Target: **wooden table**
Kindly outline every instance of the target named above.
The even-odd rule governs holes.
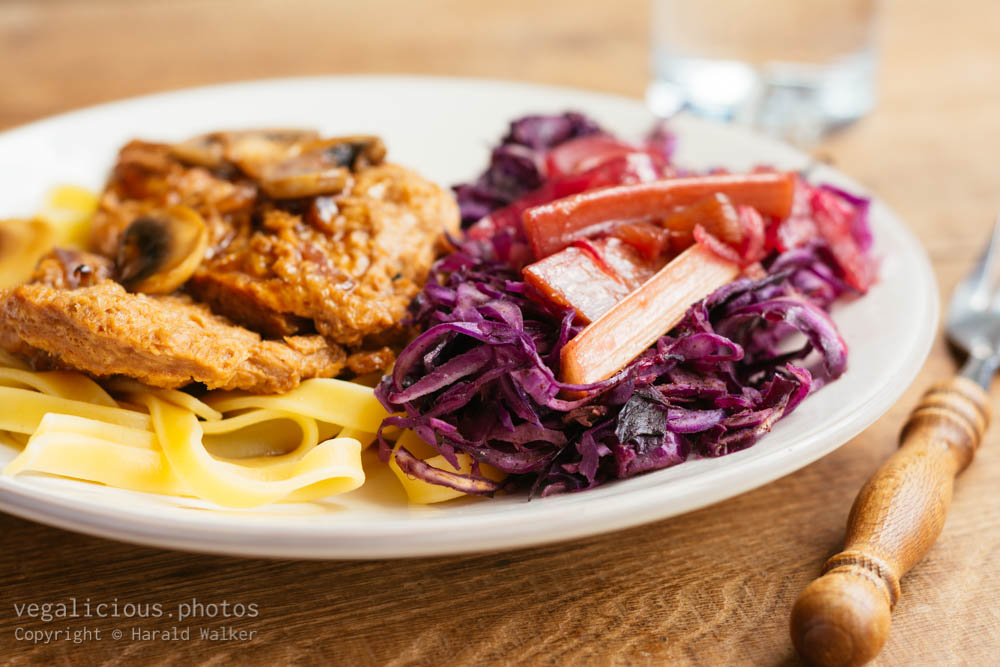
[[[787,631],[788,610],[798,592],[841,543],[847,510],[863,480],[894,450],[898,426],[925,386],[954,368],[941,342],[912,388],[886,417],[840,450],[790,476],[745,495],[684,516],[616,534],[511,553],[389,562],[281,562],[192,555],[112,543],[0,515],[0,658],[16,663],[111,663],[230,662],[374,664],[630,664],[634,663],[765,664],[796,662]],[[605,3],[565,0],[468,3],[454,0],[340,2],[52,0],[5,0],[0,9],[0,129],[75,107],[151,91],[229,80],[286,75],[378,71],[487,76],[557,83],[641,96],[646,80],[648,2],[639,0]],[[924,0],[888,2],[880,104],[871,117],[822,146],[822,151],[893,205],[927,245],[945,295],[969,265],[1000,203],[1000,74],[996,27],[1000,22],[1000,4],[989,0],[967,0],[960,5]],[[995,664],[1000,657],[1000,449],[995,429],[989,432],[978,459],[960,480],[945,532],[924,561],[905,580],[891,635],[878,664]],[[258,618],[199,620],[203,627],[254,631],[253,640],[135,641],[33,644],[13,639],[16,628],[51,629],[62,626],[18,619],[13,605],[70,598],[101,602],[258,604]],[[109,634],[116,622],[89,623]]]

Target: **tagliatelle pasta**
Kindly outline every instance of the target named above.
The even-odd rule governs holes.
[[[36,372],[0,365],[0,444],[24,449],[2,472],[8,477],[32,471],[95,482],[122,489],[167,495],[195,497],[228,507],[247,508],[278,501],[310,501],[359,488],[366,481],[359,453],[376,439],[375,432],[385,413],[366,386],[340,380],[309,380],[285,395],[264,396],[212,391],[203,400],[185,392],[148,387],[133,380],[117,378],[101,384],[76,372]],[[467,494],[407,476],[392,459],[390,466],[413,504],[433,504],[460,497]],[[432,466],[452,470],[447,461],[411,431],[403,431],[398,443]],[[498,482],[505,474],[483,464],[479,473]],[[459,473],[469,474],[472,459],[459,453]]]
[[[254,459],[265,459],[269,460],[304,452],[313,447],[321,440],[332,438],[344,430],[338,427],[333,428],[327,437],[321,438],[319,425],[314,419],[303,415],[266,409],[250,410],[239,415],[215,421],[206,421],[201,424],[206,445],[215,456],[230,459],[239,459],[248,463]],[[288,425],[288,421],[300,430],[301,440],[289,451],[287,444]]]
[[[5,350],[0,349],[0,367],[21,370],[31,370],[27,363],[11,354]]]
[[[169,495],[191,495],[172,471],[152,432],[124,427],[116,428],[109,423],[68,415],[50,414],[45,417],[21,454],[4,469],[3,475],[12,476],[25,472],[40,472],[96,482],[122,489]]]
[[[200,498],[226,507],[247,508],[278,501],[307,501],[351,491],[364,483],[360,452],[376,438],[374,432],[385,414],[369,388],[343,381],[309,381],[298,390],[279,396],[208,394],[204,401],[185,392],[147,387],[132,380],[115,379],[102,386],[82,374],[71,372],[36,372],[0,365],[0,443],[16,448],[28,436],[22,452],[2,470],[7,477],[29,472],[59,475],[137,491]],[[320,433],[336,435],[321,442]]]
[[[124,393],[147,394],[159,397],[167,401],[186,408],[202,419],[209,421],[217,421],[222,419],[222,413],[215,410],[202,401],[190,394],[177,390],[149,387],[129,378],[120,377],[109,380],[106,384],[111,390]]]
[[[358,441],[348,438],[336,438],[311,448],[298,460],[278,462],[266,467],[247,468],[214,459],[202,445],[202,430],[195,414],[150,395],[147,399],[157,438],[172,469],[181,481],[199,497],[228,507],[253,507],[295,495],[295,500],[304,500],[333,495],[357,488],[365,481],[360,459],[361,446]]]
[[[204,400],[212,408],[221,412],[248,409],[272,409],[299,413],[324,422],[339,424],[370,433],[376,433],[386,414],[384,408],[374,398],[372,388],[344,380],[315,378],[302,381],[299,386],[284,394],[271,396],[251,395],[240,392],[214,392]]]
[[[24,385],[42,393],[61,397],[66,399],[87,402],[106,407],[119,407],[113,398],[99,385],[89,378],[78,373],[61,371],[41,372],[34,372],[17,368],[0,367],[0,386],[13,386]]]
[[[110,407],[79,400],[75,400],[30,389],[0,386],[0,430],[30,435],[36,431],[46,414],[53,413],[79,416],[115,425],[150,431],[151,423],[148,415],[119,407]]]

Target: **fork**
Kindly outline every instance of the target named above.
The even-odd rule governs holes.
[[[900,578],[924,556],[941,532],[953,492],[954,478],[970,464],[991,417],[987,391],[1000,360],[1000,220],[998,216],[988,243],[974,269],[960,283],[951,297],[946,322],[947,339],[969,355],[957,377],[929,389],[911,414],[900,435],[900,448],[881,466],[860,491],[849,514],[844,550],[827,560],[822,575],[805,587],[792,608],[790,629],[793,642],[799,653],[817,666],[861,665],[875,657],[882,647],[890,629],[891,611],[900,597]]]

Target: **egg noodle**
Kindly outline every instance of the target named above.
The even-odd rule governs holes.
[[[0,473],[9,477],[29,472],[56,475],[134,491],[198,498],[224,507],[249,508],[280,501],[301,502],[333,496],[359,488],[366,481],[360,452],[372,443],[386,413],[369,385],[336,379],[309,379],[285,394],[268,396],[216,390],[198,397],[183,391],[149,387],[128,378],[113,378],[100,384],[84,374],[70,371],[34,372],[18,358],[0,350],[0,443],[21,451]],[[33,221],[2,221],[11,238],[24,240],[25,251],[1,261],[0,288],[27,280],[39,258],[55,243],[74,245],[96,207],[96,198],[83,189],[57,188],[49,196],[44,211]],[[389,464],[413,504],[440,503],[466,494],[407,476],[392,459]],[[398,435],[397,443],[433,466],[444,467],[447,461],[410,430]],[[472,464],[469,455],[459,454],[459,472],[468,473]],[[502,480],[503,473],[481,464],[481,473]]]
[[[200,498],[225,507],[244,508],[280,501],[308,501],[360,488],[365,480],[360,451],[374,440],[371,416],[382,409],[368,388],[339,380],[306,380],[300,410],[285,397],[244,397],[263,404],[279,400],[283,409],[259,408],[222,412],[185,392],[146,388],[136,383],[110,383],[109,387],[118,400],[85,375],[72,372],[35,372],[0,366],[0,427],[8,444],[18,442],[18,436],[29,436],[21,453],[2,470],[8,477],[29,471],[58,475],[136,491]],[[321,397],[325,403],[344,406],[337,411],[338,424],[328,420],[315,399]],[[335,434],[321,442],[319,433]],[[297,435],[297,442],[289,443],[289,433]]]

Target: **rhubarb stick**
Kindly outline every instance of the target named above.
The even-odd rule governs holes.
[[[566,344],[561,353],[561,375],[564,382],[575,384],[588,384],[609,378],[649,347],[678,323],[691,305],[737,277],[740,272],[739,266],[714,254],[696,243],[680,254],[639,288],[602,315]]]

